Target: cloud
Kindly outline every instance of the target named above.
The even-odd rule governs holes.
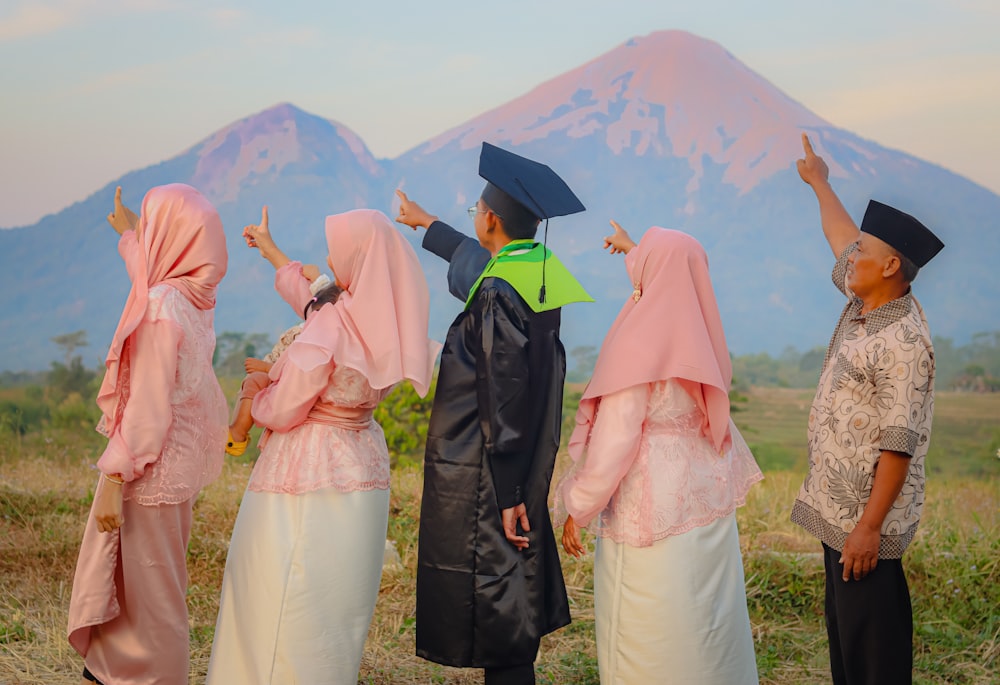
[[[0,19],[0,42],[4,42],[53,33],[70,24],[73,20],[73,15],[64,7],[56,7],[31,3],[16,7],[11,14]]]
[[[201,11],[199,5],[185,7],[176,1],[166,0],[25,0],[5,15],[0,15],[0,43],[48,35],[70,28],[75,28],[96,18],[177,10],[195,12]],[[208,12],[209,16],[219,17],[240,14],[240,10],[213,10]]]
[[[912,118],[918,114],[922,116],[930,112],[966,111],[970,108],[979,108],[985,111],[1000,112],[1000,94],[991,86],[1000,70],[1000,56],[965,56],[913,61],[905,65],[897,64],[890,70],[874,69],[872,77],[851,86],[830,90],[812,101],[822,115],[838,125],[849,125],[883,123],[899,118]]]

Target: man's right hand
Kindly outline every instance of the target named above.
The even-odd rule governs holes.
[[[801,179],[806,183],[812,186],[819,182],[824,182],[828,181],[829,175],[829,170],[827,165],[823,158],[815,154],[808,136],[804,133],[801,134],[805,158],[797,160],[796,165]]]
[[[415,202],[410,200],[402,190],[397,189],[395,192],[400,201],[399,214],[395,219],[395,221],[411,227],[415,230],[421,227],[425,229],[429,227],[438,217],[430,214]]]

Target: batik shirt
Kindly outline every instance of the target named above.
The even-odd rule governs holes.
[[[924,501],[925,479],[924,461],[929,445],[933,408],[934,356],[928,327],[922,308],[910,292],[862,315],[862,301],[847,288],[845,280],[848,255],[856,248],[853,244],[840,255],[833,272],[834,283],[849,298],[829,345],[808,422],[809,472],[793,506],[792,520],[835,550],[842,551],[845,540],[859,521],[870,496],[875,472],[882,450],[895,451],[910,456],[910,467],[901,491],[882,523],[879,558],[900,558],[916,531]]]

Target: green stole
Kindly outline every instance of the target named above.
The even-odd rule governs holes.
[[[512,286],[535,313],[552,310],[574,302],[594,302],[592,298],[555,255],[541,244],[529,239],[510,241],[488,263],[471,288],[464,309],[468,309],[483,280],[490,277],[502,279]],[[545,263],[545,302],[539,302],[539,295],[542,284],[542,266],[543,258]]]

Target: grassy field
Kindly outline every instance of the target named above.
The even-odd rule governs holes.
[[[924,522],[904,561],[910,582],[915,618],[915,671],[917,683],[996,683],[1000,666],[1000,472],[1000,395],[939,394],[929,465],[930,476]],[[96,480],[91,467],[102,445],[98,436],[51,431],[21,437],[0,437],[0,684],[76,683],[82,662],[65,640],[65,620],[79,540]],[[747,505],[738,513],[747,579],[748,599],[762,683],[808,684],[829,682],[822,614],[823,576],[818,544],[788,521],[791,504],[805,470],[805,419],[812,392],[799,390],[763,389],[751,391],[736,418],[768,475],[752,492]],[[421,473],[413,468],[394,471],[389,537],[397,543],[402,566],[386,570],[361,672],[362,684],[481,683],[481,672],[440,667],[414,657],[414,578]],[[193,684],[201,682],[207,665],[228,538],[250,469],[250,459],[228,460],[221,478],[204,492],[196,507],[196,519],[189,555]],[[544,639],[537,665],[540,683],[598,683],[593,634],[591,559],[566,559],[564,570],[572,604],[573,624]]]

